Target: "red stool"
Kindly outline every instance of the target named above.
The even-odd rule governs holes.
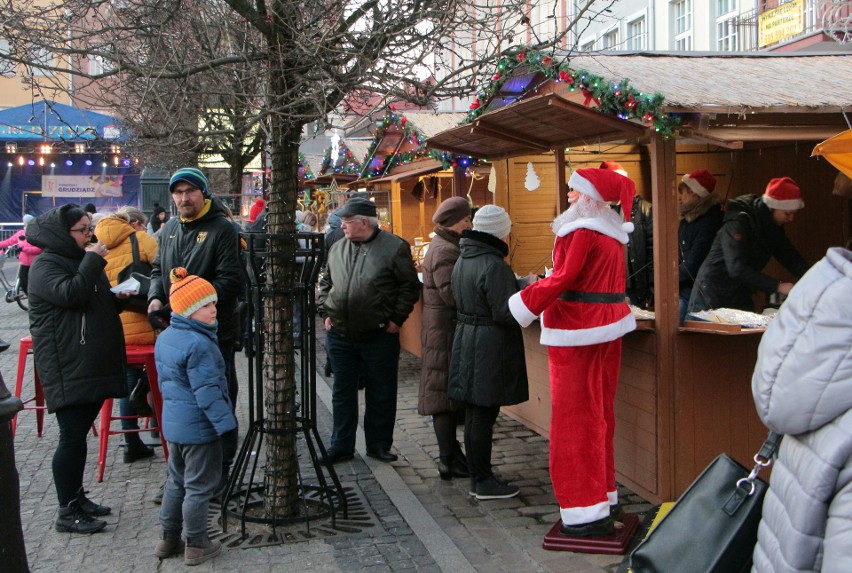
[[[162,408],[162,397],[159,390],[158,379],[154,354],[154,345],[128,345],[126,349],[126,366],[144,367],[147,373],[154,409],[154,415],[157,421],[161,420]],[[113,430],[109,428],[112,420],[121,420],[120,416],[116,417],[112,416],[113,399],[106,399],[103,405],[100,414],[100,448],[98,460],[98,481],[102,482],[108,449],[108,440],[110,435],[139,432],[145,430]],[[168,460],[168,449],[166,441],[159,423],[158,429],[165,459]]]
[[[37,369],[33,364],[34,384],[34,396],[23,401],[24,406],[24,410],[35,410],[37,419],[37,429],[38,437],[42,436],[45,407],[43,391]],[[26,367],[27,357],[32,354],[32,340],[31,335],[20,339],[18,366],[15,390],[15,396],[21,399],[22,388]],[[12,435],[15,436],[17,414],[12,420]],[[35,400],[35,406],[26,406]]]
[[[38,438],[42,437],[44,414],[47,408],[44,404],[44,396],[38,372],[34,363],[33,367],[34,381],[34,396],[23,401],[24,406],[24,410],[32,410],[36,411],[37,421],[37,428]],[[19,398],[21,397],[24,376],[26,368],[27,356],[33,353],[31,336],[27,336],[20,339],[18,366],[15,391],[15,396]],[[15,436],[17,413],[12,419],[12,435]],[[92,430],[94,436],[99,436],[93,423]],[[35,400],[35,406],[25,406]]]

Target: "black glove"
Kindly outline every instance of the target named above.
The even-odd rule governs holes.
[[[156,334],[165,329],[169,326],[170,311],[166,307],[160,310],[154,311],[148,313],[148,320]]]
[[[26,241],[26,236],[24,235],[20,235],[18,239],[20,241]]]

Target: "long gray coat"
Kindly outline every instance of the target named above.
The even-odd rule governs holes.
[[[456,305],[451,286],[451,278],[454,266],[460,254],[459,242],[461,237],[456,233],[441,227],[436,227],[435,236],[430,243],[424,261],[422,298],[423,306],[421,335],[422,365],[418,401],[418,413],[422,415],[431,415],[460,409],[462,404],[449,400],[447,393],[451,351],[456,325]]]
[[[834,248],[806,274],[795,287],[764,335],[760,345],[752,386],[758,414],[770,429],[785,434],[771,477],[754,555],[754,573],[819,572],[852,572],[852,409],[852,251]]]
[[[452,289],[457,305],[459,319],[452,349],[449,395],[451,399],[479,406],[488,407],[517,404],[528,400],[528,384],[522,330],[509,311],[508,298],[518,291],[517,281],[510,267],[503,259],[509,252],[505,243],[489,234],[470,230],[462,232],[461,255],[455,266],[452,277]]]

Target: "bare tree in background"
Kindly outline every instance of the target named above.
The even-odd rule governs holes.
[[[493,73],[493,63],[519,40],[531,38],[531,49],[565,48],[572,27],[591,18],[590,0],[572,4],[575,14],[563,29],[529,30],[531,10],[560,11],[559,0],[119,0],[7,0],[0,16],[1,36],[9,39],[9,51],[0,58],[25,67],[74,74],[74,97],[100,107],[114,105],[152,156],[160,146],[174,162],[189,163],[197,153],[221,153],[231,166],[231,184],[236,186],[246,163],[265,142],[271,151],[272,180],[267,217],[271,237],[267,281],[271,294],[265,299],[265,401],[267,430],[266,517],[287,517],[299,512],[296,448],[296,390],[292,335],[292,293],[288,290],[294,283],[294,219],[298,194],[298,151],[304,125],[317,121],[321,123],[340,109],[350,94],[368,94],[425,105],[443,98],[468,96]]]

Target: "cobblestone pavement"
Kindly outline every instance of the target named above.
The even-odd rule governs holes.
[[[359,430],[358,457],[335,467],[344,485],[360,490],[372,520],[370,526],[278,545],[249,546],[235,543],[218,558],[190,570],[259,572],[297,571],[326,572],[441,571],[615,573],[622,557],[545,551],[541,548],[542,538],[559,516],[547,470],[547,440],[501,414],[495,429],[494,467],[501,476],[521,487],[521,495],[514,499],[479,502],[468,495],[468,480],[440,481],[436,468],[437,448],[429,419],[416,414],[419,359],[403,351],[400,367],[400,391],[394,449],[401,455],[399,461],[387,466],[364,456],[363,432]],[[158,507],[150,501],[164,479],[165,467],[161,451],[152,459],[123,464],[120,436],[111,436],[103,483],[96,482],[98,439],[91,436],[84,484],[93,500],[113,507],[106,530],[91,536],[63,534],[52,529],[57,506],[50,465],[58,434],[54,416],[46,414],[43,436],[38,438],[34,411],[20,412],[15,443],[20,482],[22,520],[30,570],[36,572],[83,570],[90,572],[168,572],[189,570],[179,559],[160,560],[151,553],[158,538]],[[27,315],[13,304],[0,305],[0,337],[12,343],[12,347],[0,356],[0,369],[8,387],[13,391],[18,363],[18,339],[28,334]],[[319,432],[327,440],[331,423],[329,387],[318,374]],[[626,489],[621,492],[627,511],[645,512],[651,507]],[[30,356],[25,377],[23,397],[32,395],[32,360]],[[241,431],[246,428],[247,392],[240,392]],[[238,367],[244,387],[248,369],[245,357],[238,354]],[[320,334],[317,363],[321,372],[325,361]],[[8,277],[15,269],[5,268]],[[155,441],[145,433],[145,441]]]

